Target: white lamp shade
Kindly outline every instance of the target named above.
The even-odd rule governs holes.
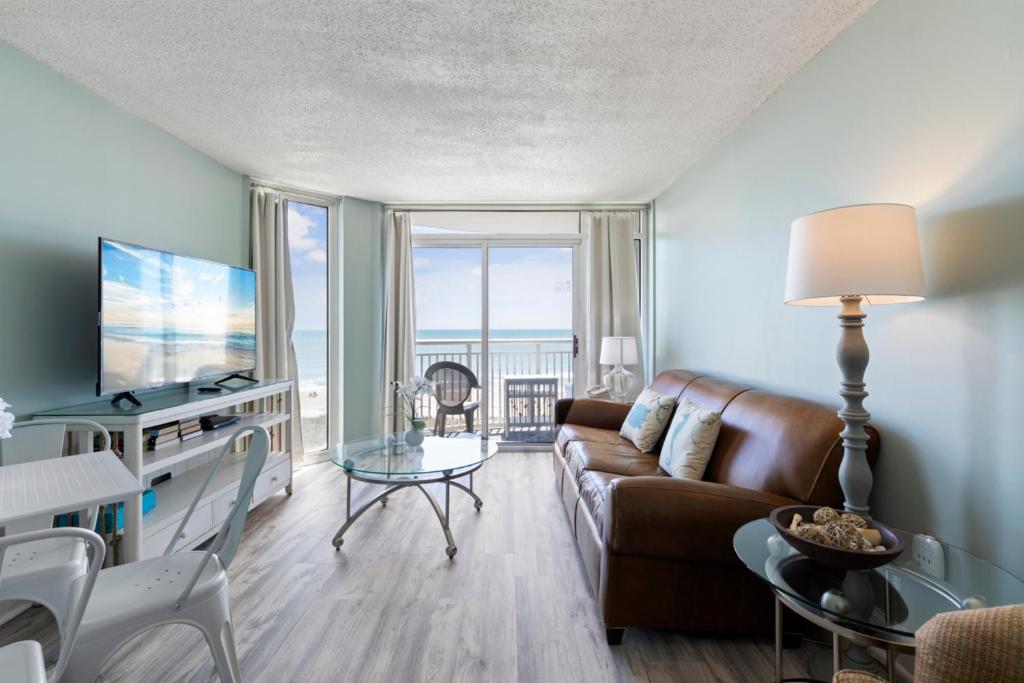
[[[841,296],[863,296],[867,304],[885,304],[919,301],[925,298],[923,270],[914,207],[896,204],[868,204],[831,209],[796,219],[791,226],[785,298],[786,304],[808,306],[839,306]]]
[[[634,365],[638,363],[636,337],[603,337],[599,361],[600,365]]]

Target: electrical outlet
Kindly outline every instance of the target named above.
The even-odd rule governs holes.
[[[913,539],[912,550],[914,565],[922,572],[940,580],[945,580],[945,555],[941,542],[934,537],[926,534],[917,534]]]

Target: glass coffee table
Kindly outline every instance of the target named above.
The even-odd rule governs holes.
[[[745,524],[734,534],[734,550],[745,566],[768,584],[775,596],[775,681],[806,681],[814,679],[783,679],[782,674],[782,608],[786,607],[833,634],[833,669],[838,670],[842,664],[842,639],[853,643],[845,655],[854,668],[870,668],[874,663],[864,648],[874,646],[886,650],[888,680],[895,680],[894,661],[897,653],[914,653],[916,630],[936,614],[964,609],[1024,603],[1024,581],[993,564],[954,546],[936,541],[922,543],[923,537],[894,529],[904,542],[905,550],[896,560],[878,569],[867,571],[847,571],[834,569],[815,563],[792,548],[766,518]]]
[[[453,438],[427,437],[419,447],[410,447],[405,444],[401,434],[377,436],[353,441],[332,449],[330,460],[342,468],[346,476],[346,520],[331,540],[336,550],[341,548],[344,534],[360,516],[378,502],[386,506],[389,496],[397,490],[411,487],[418,488],[430,503],[440,523],[447,542],[446,553],[452,559],[458,551],[449,525],[451,488],[460,489],[472,497],[478,512],[484,503],[473,490],[473,473],[497,452],[496,441],[476,438]],[[352,513],[352,480],[385,486],[384,490]],[[444,508],[423,485],[441,483],[445,486]],[[456,480],[468,477],[468,485]]]

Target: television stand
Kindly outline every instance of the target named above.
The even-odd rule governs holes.
[[[111,405],[109,398],[35,415],[39,418],[85,419],[106,427],[112,436],[112,444],[126,466],[144,488],[154,488],[158,499],[156,507],[143,515],[141,496],[134,496],[124,502],[122,539],[118,560],[131,562],[162,555],[173,541],[175,550],[191,550],[215,536],[232,508],[246,464],[245,448],[227,455],[215,471],[213,458],[239,428],[262,426],[272,433],[271,448],[252,492],[252,506],[258,505],[279,491],[291,492],[292,480],[292,440],[298,417],[291,413],[294,380],[267,379],[215,394],[200,394],[197,388],[180,386],[145,394],[142,408],[123,401]],[[233,426],[204,432],[196,438],[174,441],[159,450],[147,450],[149,430],[175,422],[191,421],[209,415],[231,415],[240,418]],[[183,535],[175,538],[177,527],[204,481],[210,483]],[[93,435],[83,432],[72,435],[71,454],[92,451]],[[151,483],[169,473],[174,476],[153,487]],[[10,678],[0,671],[0,681]],[[109,527],[107,533],[119,533]]]
[[[126,400],[128,401],[137,407],[142,407],[141,401],[131,392],[121,392],[114,395],[111,399],[111,403],[116,405],[122,400]]]
[[[233,373],[213,383],[219,386],[228,381],[236,379],[254,383],[258,383],[260,381],[253,378],[237,373]]]

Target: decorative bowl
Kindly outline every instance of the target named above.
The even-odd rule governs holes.
[[[873,520],[867,520],[869,528],[879,530],[881,537],[881,544],[886,549],[882,551],[848,550],[823,544],[800,537],[790,532],[789,527],[795,514],[799,514],[806,520],[812,520],[814,512],[821,506],[794,505],[777,508],[771,512],[769,519],[782,537],[799,552],[816,562],[833,568],[847,570],[870,570],[884,565],[896,559],[904,551],[904,543],[891,529]]]

